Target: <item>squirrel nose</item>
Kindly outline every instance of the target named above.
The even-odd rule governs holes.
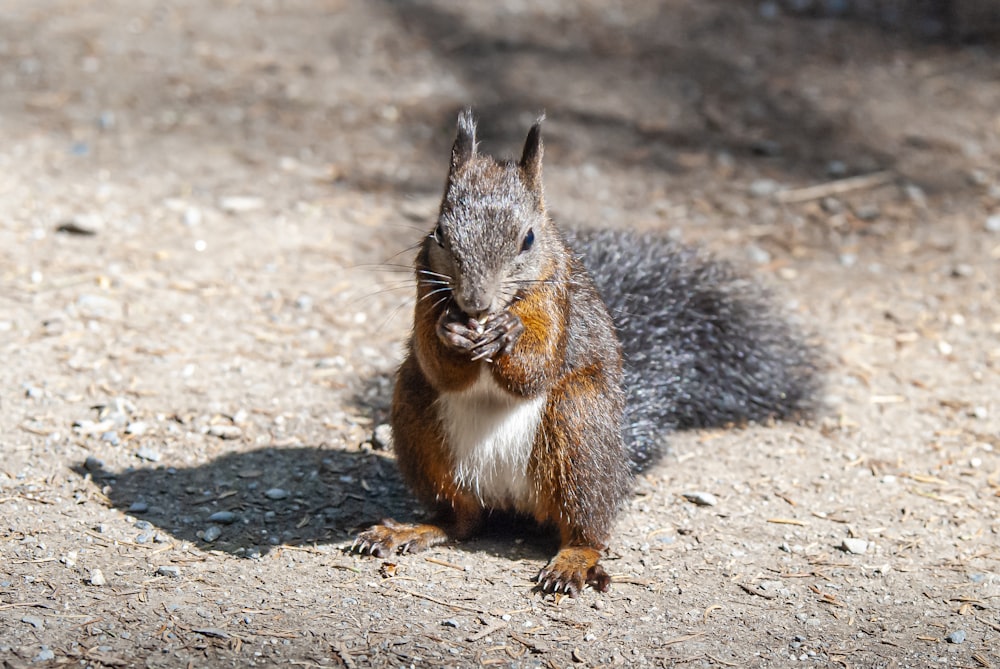
[[[467,305],[461,309],[466,315],[475,320],[482,320],[488,315],[489,311],[488,307],[472,306]]]
[[[489,313],[493,300],[492,296],[485,291],[463,291],[463,294],[456,296],[458,304],[462,311],[471,318],[479,320],[483,318]]]

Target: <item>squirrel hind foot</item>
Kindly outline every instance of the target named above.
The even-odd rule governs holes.
[[[449,537],[443,529],[435,525],[399,523],[391,519],[384,519],[382,523],[371,527],[357,536],[348,552],[366,554],[381,558],[397,553],[416,553],[446,541]]]
[[[586,585],[599,592],[605,592],[610,588],[611,578],[599,563],[601,552],[597,549],[586,547],[565,547],[558,552],[540,572],[537,578],[537,589],[545,593],[564,593],[576,598]]]

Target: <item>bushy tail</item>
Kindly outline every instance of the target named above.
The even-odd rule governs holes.
[[[661,237],[617,231],[575,232],[567,236],[571,247],[580,253],[619,330],[624,359],[627,402],[624,437],[636,471],[650,463],[661,450],[665,430],[705,427],[808,415],[817,408],[821,384],[817,365],[821,354],[784,315],[764,288],[700,249],[684,246]]]

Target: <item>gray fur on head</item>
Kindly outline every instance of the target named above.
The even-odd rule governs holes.
[[[543,152],[539,123],[535,124],[529,132],[520,162],[502,161],[476,152],[476,125],[470,109],[459,115],[448,180],[435,232],[425,242],[430,269],[450,278],[454,300],[459,308],[470,316],[478,317],[504,310],[514,301],[519,290],[538,278],[552,251],[552,241],[540,233],[548,223],[541,191],[541,165]]]

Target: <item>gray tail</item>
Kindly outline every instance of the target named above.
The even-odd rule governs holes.
[[[713,427],[757,421],[808,416],[817,409],[821,386],[818,364],[820,352],[776,305],[774,298],[758,284],[737,272],[732,266],[696,248],[684,246],[660,237],[611,230],[568,234],[569,245],[580,253],[618,328],[624,356],[626,392],[625,441],[635,470],[641,470],[663,451],[664,433],[676,429]]]

